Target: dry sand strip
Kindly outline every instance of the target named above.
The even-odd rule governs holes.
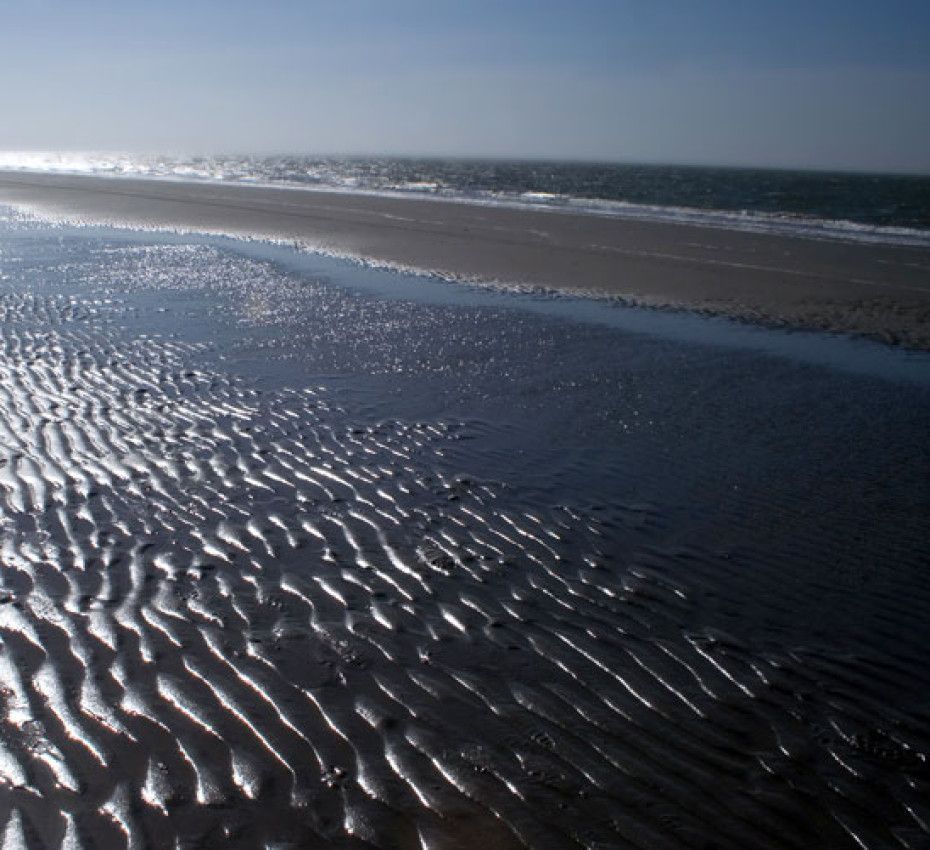
[[[423,198],[396,198],[264,187],[0,172],[0,203],[21,205],[84,221],[219,231],[237,235],[293,239],[310,246],[467,278],[604,294],[646,304],[683,307],[759,321],[867,335],[894,343],[930,350],[930,249],[795,238],[688,225],[622,220],[595,216],[470,205]]]

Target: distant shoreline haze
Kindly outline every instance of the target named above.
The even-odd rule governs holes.
[[[590,156],[517,155],[498,153],[477,153],[353,150],[342,152],[274,148],[251,150],[228,148],[213,150],[170,148],[159,150],[141,148],[85,150],[35,147],[27,149],[0,148],[0,168],[33,168],[46,171],[57,160],[94,158],[131,161],[170,160],[191,162],[198,161],[266,160],[275,159],[344,162],[381,161],[432,163],[458,162],[462,163],[616,167],[625,168],[685,169],[742,172],[788,172],[794,174],[930,179],[930,165],[924,169],[854,167],[850,166],[806,165],[773,162],[759,164],[714,160],[660,159]],[[37,164],[32,166],[25,163],[34,158]]]

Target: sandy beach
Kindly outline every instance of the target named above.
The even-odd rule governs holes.
[[[279,246],[210,236],[60,225],[5,215],[0,235],[0,846],[16,848],[403,850],[587,850],[616,847],[799,850],[923,845],[930,744],[926,545],[930,529],[930,356],[842,338],[795,334],[661,311],[627,310],[592,299],[546,299],[400,274]],[[477,236],[436,237],[436,262],[484,245],[496,276],[536,255],[527,215],[432,203],[148,183],[105,181],[54,178],[68,189],[20,188],[20,197],[74,212],[212,227],[238,220],[241,233],[311,235],[326,231],[405,245],[411,259],[438,234],[484,222]],[[582,240],[679,231],[539,214],[583,270],[603,261]],[[792,250],[900,257],[896,251],[798,242]],[[706,232],[703,240],[731,238],[747,251],[755,238]],[[421,215],[392,231],[385,214]],[[517,234],[508,243],[496,228],[509,221]],[[684,339],[681,324],[705,329]],[[647,324],[616,324],[628,313]]]
[[[199,230],[297,241],[311,247],[471,279],[607,295],[649,305],[681,307],[768,323],[859,334],[914,348],[930,349],[930,249],[796,238],[693,226],[452,203],[424,198],[399,198],[250,186],[0,172],[0,203],[30,208],[70,220]]]

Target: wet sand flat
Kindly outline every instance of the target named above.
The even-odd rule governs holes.
[[[930,375],[842,371],[762,350],[691,343],[577,318],[568,299],[550,299],[551,315],[528,309],[541,300],[420,279],[230,239],[49,225],[8,216],[0,220],[0,847],[61,850],[279,850],[498,850],[922,848],[930,837],[930,687],[927,546],[930,535]],[[823,340],[910,364],[930,357],[861,341]]]
[[[39,208],[70,218],[151,226],[187,228],[301,241],[309,246],[474,279],[598,293],[648,304],[680,306],[753,320],[867,335],[917,348],[930,349],[930,250],[925,248],[832,242],[691,226],[457,204],[425,199],[404,199],[272,188],[5,172],[0,175],[0,201]]]

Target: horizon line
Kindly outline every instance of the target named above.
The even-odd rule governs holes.
[[[148,149],[63,148],[44,147],[40,148],[0,147],[0,153],[118,156],[140,156],[190,158],[275,157],[299,157],[329,159],[383,159],[435,161],[450,160],[481,162],[543,163],[562,164],[710,169],[742,171],[768,171],[929,178],[930,168],[920,170],[842,165],[833,166],[821,165],[730,163],[710,159],[678,160],[590,156],[562,156],[546,154],[448,153],[405,151],[401,152],[351,151],[347,152],[315,151],[271,148],[249,151],[225,150],[204,151],[173,149],[154,150]]]

